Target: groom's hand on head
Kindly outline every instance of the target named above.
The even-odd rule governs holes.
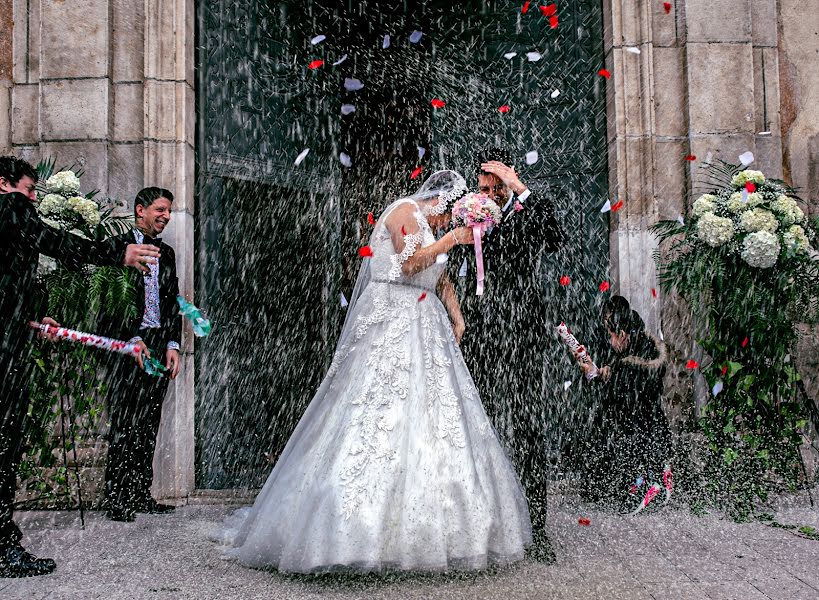
[[[509,188],[517,195],[522,194],[527,188],[520,180],[514,168],[498,161],[489,161],[482,164],[481,168],[484,172],[492,174],[496,176]]]

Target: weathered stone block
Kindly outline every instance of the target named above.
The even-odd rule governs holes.
[[[14,144],[35,144],[39,142],[39,102],[40,86],[36,84],[17,84],[11,90],[11,124],[12,140]]]
[[[757,0],[733,0],[729,2],[716,2],[712,0],[685,0],[688,37],[688,42],[751,42],[751,4]]]
[[[84,173],[82,180],[82,192],[88,192],[97,189],[104,195],[108,195],[108,143],[104,141],[98,142],[45,142],[41,144],[41,156],[46,157],[58,157],[58,164],[75,165],[83,169]]]
[[[73,0],[69,2],[58,0],[41,0],[41,17],[39,25],[41,36],[41,52],[40,77],[45,78],[84,77],[103,77],[108,75],[109,39],[109,6],[106,0]]]
[[[711,44],[689,43],[688,48],[689,98],[689,125],[692,132],[696,134],[753,132],[755,123],[753,77],[749,75],[753,67],[752,48],[749,44]]]
[[[22,24],[23,26],[12,27],[12,63],[13,79],[15,83],[27,83],[28,47],[28,27],[25,26],[29,17],[28,13],[29,11],[27,0],[13,0],[13,23]]]
[[[780,135],[771,135],[769,136],[756,136],[755,141],[755,149],[756,147],[754,168],[763,171],[769,177],[783,179],[782,141]]]
[[[138,82],[133,84],[116,84],[112,85],[114,115],[113,140],[118,141],[137,141],[143,138],[144,117],[143,84]]]
[[[165,142],[145,141],[145,179],[146,185],[155,185],[169,189],[175,194],[176,198],[174,205],[175,210],[183,210],[193,215],[194,210],[193,194],[194,178],[194,154],[192,146],[182,142]]]
[[[778,132],[780,128],[780,92],[778,50],[773,48],[753,48],[753,58],[755,117],[755,133],[766,131]]]
[[[111,0],[112,10],[112,73],[114,82],[131,82],[142,81],[144,74],[144,52],[145,44],[144,33],[145,23],[144,0]]]
[[[61,80],[41,82],[41,135],[43,140],[107,139],[109,135],[108,117],[109,105],[109,81],[105,79],[85,79],[81,80]]]
[[[145,82],[145,134],[147,138],[165,141],[173,141],[178,140],[177,133],[177,120],[183,116],[184,106],[180,106],[179,100],[185,100],[179,97],[178,90],[179,84],[171,81],[155,81],[151,80]]]
[[[144,153],[143,142],[122,144],[113,142],[109,149],[109,169],[108,192],[109,196],[127,203],[129,212],[133,207],[133,199],[138,191],[144,187],[143,177]]]
[[[145,0],[146,25],[145,30],[145,78],[164,80],[187,81],[188,85],[194,86],[194,31],[195,13],[193,0]]]
[[[752,42],[754,46],[776,47],[778,44],[778,23],[777,4],[776,0],[751,0],[751,7]]]
[[[656,140],[654,147],[654,191],[658,220],[675,220],[681,214],[685,213],[686,200],[688,188],[688,164],[685,158],[688,154],[688,139],[683,140]]]
[[[685,75],[685,56],[682,48],[661,48],[655,47],[653,51],[654,83],[654,103],[655,115],[654,122],[656,135],[663,136],[685,136],[688,131],[687,93]]]
[[[8,80],[0,83],[0,153],[5,154],[10,153],[12,142],[12,119],[11,121],[12,95],[11,84]]]
[[[724,134],[720,135],[712,134],[692,134],[690,138],[690,152],[698,157],[698,161],[690,166],[693,186],[698,182],[698,163],[707,160],[709,153],[712,159],[720,159],[733,164],[740,164],[738,156],[748,151],[756,153],[755,142],[755,135],[749,134]],[[756,168],[755,165],[749,168]]]

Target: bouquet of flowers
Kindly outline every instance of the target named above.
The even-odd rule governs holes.
[[[95,227],[101,222],[100,206],[93,198],[93,194],[83,196],[79,194],[80,186],[80,178],[71,170],[63,170],[46,179],[44,191],[38,191],[38,210],[44,222],[54,228],[70,230],[81,230]]]
[[[470,193],[456,201],[452,211],[453,221],[456,226],[464,226],[472,228],[474,233],[477,270],[477,295],[482,295],[484,290],[484,270],[482,253],[481,236],[490,228],[499,224],[502,216],[502,212],[497,204],[486,195]]]

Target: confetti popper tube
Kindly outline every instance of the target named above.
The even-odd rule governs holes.
[[[558,335],[570,350],[581,362],[591,364],[592,368],[592,372],[586,376],[589,380],[598,376],[599,370],[592,360],[585,348],[575,337],[569,330],[565,323],[561,323],[556,329]]]
[[[140,354],[139,345],[132,343],[128,343],[114,339],[87,333],[63,327],[57,327],[32,321],[29,326],[33,329],[40,331],[47,335],[53,336],[59,339],[88,346],[102,349],[108,351],[136,357]]]

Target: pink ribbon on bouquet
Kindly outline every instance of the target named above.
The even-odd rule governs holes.
[[[132,356],[136,357],[141,353],[138,345],[134,343],[128,343],[114,339],[87,333],[63,327],[58,327],[33,321],[28,324],[32,329],[40,331],[46,335],[53,336],[59,339],[101,349],[108,351]]]
[[[482,245],[482,235],[488,228],[489,223],[475,224],[472,227],[474,238],[474,244],[476,260],[477,276],[476,295],[483,295],[484,291],[484,284],[485,276],[483,260]]]

